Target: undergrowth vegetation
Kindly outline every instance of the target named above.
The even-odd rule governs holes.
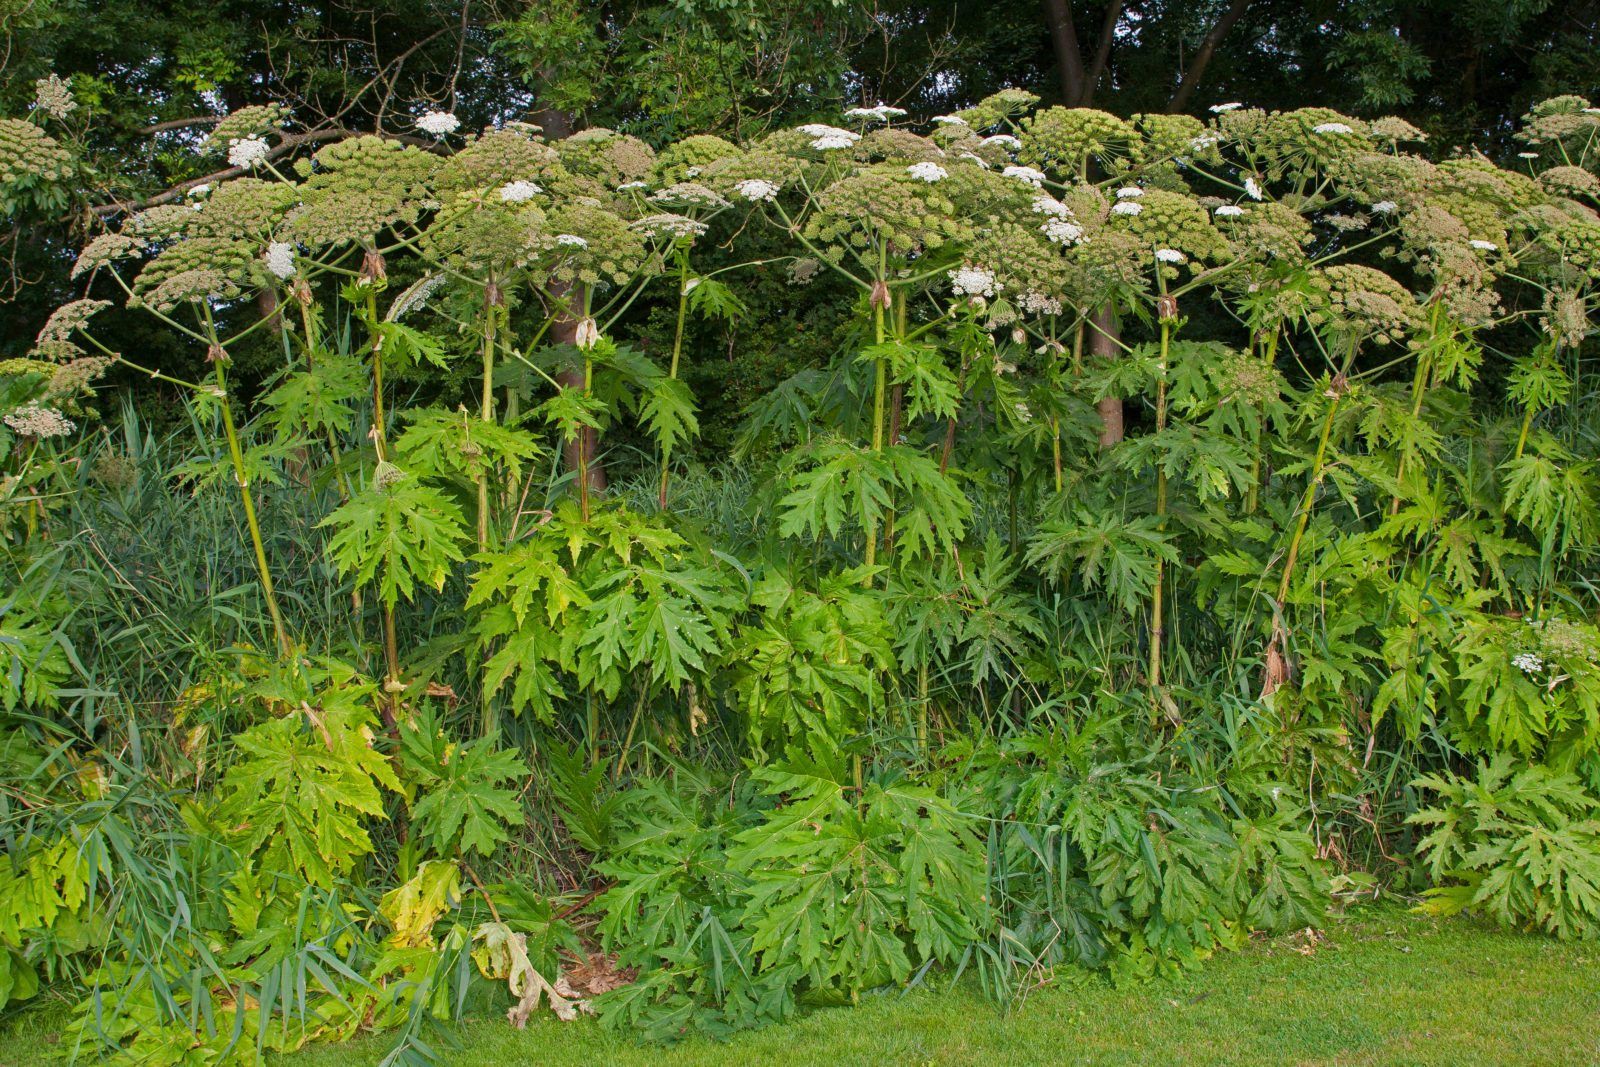
[[[52,316],[30,357],[1,363],[0,761],[0,1004],[58,986],[78,1003],[62,1049],[153,1063],[214,1062],[390,1030],[393,1062],[429,1060],[433,1029],[497,986],[513,1020],[590,1011],[649,1040],[725,1034],[940,972],[973,974],[1001,1002],[1071,966],[1130,982],[1183,969],[1251,935],[1318,926],[1333,899],[1391,889],[1569,939],[1600,934],[1600,646],[1594,580],[1600,536],[1591,319],[1600,273],[1600,110],[1567,96],[1529,114],[1517,170],[1475,155],[1431,160],[1404,121],[1220,105],[1210,120],[1050,107],[1013,90],[923,124],[882,105],[738,144],[703,135],[659,147],[601,128],[553,141],[517,124],[463,136],[448,113],[421,116],[417,143],[368,136],[301,146],[274,107],[230,114],[198,149],[228,160],[234,176],[128,214],[86,245],[74,271],[84,293]],[[72,169],[42,110],[0,124],[7,196],[40,196]],[[145,319],[193,346],[189,366],[146,366],[136,342]],[[772,323],[799,338],[776,359]]]

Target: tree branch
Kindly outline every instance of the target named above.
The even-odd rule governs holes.
[[[1166,109],[1168,113],[1177,113],[1185,109],[1202,79],[1206,69],[1219,45],[1249,6],[1251,0],[1233,0],[1229,8],[1217,21],[1203,39],[1181,81],[1169,100]]]
[[[1108,5],[1102,25],[1096,53],[1091,67],[1085,79],[1083,90],[1080,96],[1079,106],[1088,107],[1092,102],[1098,85],[1105,71],[1114,42],[1117,25],[1124,7],[1124,0],[1114,0]]]
[[[1063,104],[1069,107],[1075,107],[1082,93],[1084,73],[1082,57],[1073,19],[1070,0],[1044,0],[1046,22],[1057,64]]]

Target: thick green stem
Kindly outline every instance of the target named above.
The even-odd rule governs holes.
[[[242,508],[249,532],[266,603],[280,651],[286,657],[292,655],[293,647],[276,596],[241,446],[227,394],[222,358],[217,358],[214,366],[225,433],[242,504]]]
[[[1299,550],[1323,475],[1332,427],[1343,396],[1343,389],[1337,386],[1324,419],[1307,486],[1299,510],[1295,529],[1289,545],[1276,599],[1281,606],[1287,598]]]
[[[876,454],[883,450],[885,401],[887,388],[887,365],[883,358],[874,359],[875,377],[872,434],[872,449]],[[873,311],[875,344],[882,345],[886,338],[885,310],[889,302],[887,285],[881,276],[875,281],[870,299]],[[876,564],[878,530],[870,520],[866,528],[865,565],[870,568]],[[865,585],[870,586],[873,580],[870,575],[863,580]]]
[[[684,336],[689,294],[688,286],[689,260],[687,249],[680,252],[678,284],[679,293],[675,333],[669,369],[669,380],[677,378]],[[661,461],[660,483],[658,504],[661,510],[666,510],[668,502],[669,465],[670,457],[667,451],[663,449]]]
[[[1153,693],[1161,684],[1162,655],[1164,639],[1164,560],[1158,555],[1155,561],[1155,571],[1151,596],[1148,681]],[[1160,325],[1160,355],[1158,367],[1156,416],[1156,433],[1161,433],[1166,427],[1168,362],[1173,320],[1163,316]],[[1157,466],[1155,511],[1159,530],[1164,530],[1166,523],[1168,487],[1165,465]]]

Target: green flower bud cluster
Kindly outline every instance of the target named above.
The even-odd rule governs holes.
[[[629,182],[647,180],[655,170],[655,152],[644,142],[633,136],[598,127],[581,131],[556,142],[554,147],[564,166],[572,173],[594,179],[610,189]]]
[[[1313,284],[1319,298],[1308,318],[1313,325],[1354,345],[1371,338],[1381,344],[1402,343],[1424,324],[1421,310],[1412,294],[1391,276],[1373,268],[1350,263],[1326,267],[1313,276]]]
[[[968,241],[973,235],[972,223],[960,213],[941,182],[927,183],[909,175],[902,164],[881,164],[838,180],[816,195],[816,212],[806,221],[805,238],[822,246],[830,258],[841,259],[847,251],[862,252],[880,241],[888,244],[895,254],[903,255],[920,250],[936,250],[953,241]]]
[[[242,177],[222,184],[188,211],[189,218],[183,232],[189,236],[225,237],[266,243],[277,230],[284,218],[297,202],[299,190],[292,184],[249,177]]]
[[[1600,197],[1600,177],[1578,166],[1557,166],[1546,170],[1539,175],[1539,182],[1545,190],[1555,195],[1575,197]]]
[[[65,181],[73,172],[73,160],[69,151],[31,122],[12,119],[0,119],[0,189],[10,186],[28,187],[42,183]]]
[[[545,248],[545,213],[536,203],[507,203],[495,187],[484,191],[462,193],[435,214],[421,241],[423,252],[429,258],[470,276],[486,278],[492,275],[503,278],[537,258]]]
[[[532,181],[546,189],[552,188],[566,174],[556,150],[521,129],[508,128],[487,132],[468,141],[465,146],[442,163],[435,177],[435,187],[442,201],[457,193],[497,188],[514,181]]]
[[[543,254],[533,268],[535,278],[545,284],[552,282],[595,287],[620,286],[639,276],[660,271],[660,260],[650,249],[644,236],[629,227],[628,221],[597,203],[569,202],[556,205],[548,213],[543,241]]]
[[[306,179],[300,188],[303,206],[291,214],[287,231],[293,239],[313,246],[371,242],[376,234],[393,226],[415,223],[431,193],[429,183],[437,168],[437,157],[414,147],[375,136],[366,135],[327,145],[308,162],[303,160],[295,167]]]
[[[1227,243],[1211,222],[1203,206],[1190,196],[1161,189],[1147,189],[1143,196],[1120,201],[1119,208],[1137,207],[1137,213],[1121,214],[1114,207],[1109,224],[1128,233],[1148,249],[1173,249],[1193,258],[1207,260],[1223,258],[1229,249]]]
[[[1242,259],[1262,262],[1281,261],[1302,265],[1307,259],[1305,249],[1313,240],[1313,232],[1310,224],[1300,213],[1281,203],[1269,201],[1232,205],[1240,214],[1219,213],[1214,216],[1216,225],[1232,243],[1236,255]]]
[[[1531,145],[1562,141],[1569,138],[1594,136],[1600,129],[1600,114],[1595,114],[1587,99],[1576,95],[1565,95],[1548,99],[1536,105],[1524,118],[1524,125],[1518,136]]]
[[[901,128],[880,127],[866,134],[856,145],[853,154],[855,159],[863,163],[896,162],[907,164],[918,162],[944,162],[947,157],[946,151],[929,138]]]
[[[1308,174],[1328,170],[1353,157],[1372,153],[1374,144],[1364,122],[1326,108],[1305,108],[1289,112],[1275,112],[1268,117],[1249,144],[1267,163],[1273,176]]]
[[[250,243],[229,238],[200,237],[176,243],[148,262],[138,276],[133,286],[135,299],[163,312],[185,301],[205,298],[228,299],[240,295],[240,285],[248,280],[258,257],[255,248]]]
[[[670,145],[658,155],[655,162],[654,177],[657,184],[668,185],[698,177],[709,164],[741,154],[738,146],[718,136],[701,134],[687,137]]]
[[[1089,161],[1094,160],[1111,169],[1137,152],[1141,142],[1137,131],[1129,123],[1106,112],[1093,109],[1069,109],[1057,106],[1037,112],[1021,122],[1019,136],[1022,143],[1018,158],[1024,163],[1044,169],[1064,179],[1081,179],[1087,171]]]
[[[260,136],[280,129],[288,122],[290,115],[288,108],[277,103],[244,107],[230,113],[215,126],[205,142],[205,150],[225,153],[233,140]]]

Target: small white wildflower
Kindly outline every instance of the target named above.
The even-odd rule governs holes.
[[[1145,196],[1145,190],[1136,186],[1125,186],[1117,190],[1115,195],[1117,199],[1139,198]]]
[[[289,279],[295,272],[295,249],[292,244],[285,242],[272,242],[266,249],[263,257],[267,270],[280,279]]]
[[[1390,214],[1398,208],[1395,202],[1385,200],[1376,202],[1371,205],[1371,210],[1377,214]]]
[[[1142,207],[1137,201],[1128,200],[1116,203],[1112,209],[1112,213],[1128,216],[1135,216],[1141,213]]]
[[[229,142],[228,161],[231,166],[241,168],[253,168],[265,159],[269,151],[268,141],[260,137],[231,138]]]
[[[925,161],[910,165],[905,169],[909,175],[922,181],[930,183],[937,182],[949,176],[944,167],[932,162]]]
[[[1498,247],[1495,243],[1484,240],[1474,239],[1469,241],[1470,246],[1475,249],[1481,251],[1497,251]]]
[[[1019,139],[1011,135],[1001,134],[995,134],[984,138],[982,143],[999,145],[1009,149],[1016,150],[1021,148],[1021,143]]]
[[[1313,132],[1319,134],[1331,134],[1340,135],[1354,133],[1353,128],[1347,124],[1340,122],[1324,122],[1313,127]]]
[[[563,246],[584,249],[588,248],[588,243],[586,239],[580,236],[569,234],[559,234],[554,238],[557,244]]]
[[[1236,217],[1244,215],[1244,209],[1236,205],[1221,205],[1215,209],[1215,215],[1222,217]]]
[[[1004,176],[1017,178],[1036,188],[1041,187],[1046,175],[1034,168],[1025,166],[1010,165],[1001,170]]]
[[[456,131],[460,125],[460,121],[453,113],[435,110],[430,110],[422,115],[416,122],[417,127],[436,138],[441,138]]]
[[[501,201],[508,203],[522,203],[527,201],[542,192],[542,187],[534,182],[526,180],[517,180],[505,184],[499,189]]]
[[[1189,148],[1196,153],[1203,153],[1218,146],[1221,142],[1221,138],[1215,134],[1207,133],[1191,139]]]
[[[1244,104],[1237,102],[1228,102],[1211,106],[1209,110],[1214,113],[1221,114],[1242,108]]]
[[[852,139],[838,135],[826,135],[811,141],[811,148],[821,151],[849,148],[855,143]]]
[[[1261,187],[1254,177],[1246,177],[1244,184],[1244,191],[1249,198],[1259,201],[1263,199],[1263,193]]]
[[[1072,213],[1069,207],[1064,203],[1048,195],[1041,195],[1034,198],[1032,202],[1032,210],[1037,213],[1041,213],[1057,218],[1070,218]]]
[[[1157,260],[1164,263],[1175,264],[1180,264],[1185,262],[1186,258],[1182,252],[1178,250],[1169,248],[1162,248],[1156,250],[1154,254]]]
[[[761,179],[745,179],[736,183],[734,189],[744,198],[751,201],[774,201],[780,187],[776,183]]]
[[[38,109],[58,119],[64,120],[78,105],[74,99],[69,84],[54,73],[35,81],[36,92],[34,106]]]
[[[1513,657],[1512,664],[1527,675],[1534,675],[1544,672],[1545,664],[1541,656],[1531,652],[1525,652]]]
[[[977,296],[992,297],[1001,286],[997,281],[992,271],[979,267],[966,265],[948,272],[953,292],[958,296]]]
[[[966,120],[954,115],[940,115],[933,118],[932,122],[936,124],[947,125],[959,125],[964,126],[969,125]]]
[[[1051,219],[1040,228],[1050,241],[1058,244],[1067,245],[1075,244],[1084,237],[1082,228],[1074,222],[1064,219]]]

